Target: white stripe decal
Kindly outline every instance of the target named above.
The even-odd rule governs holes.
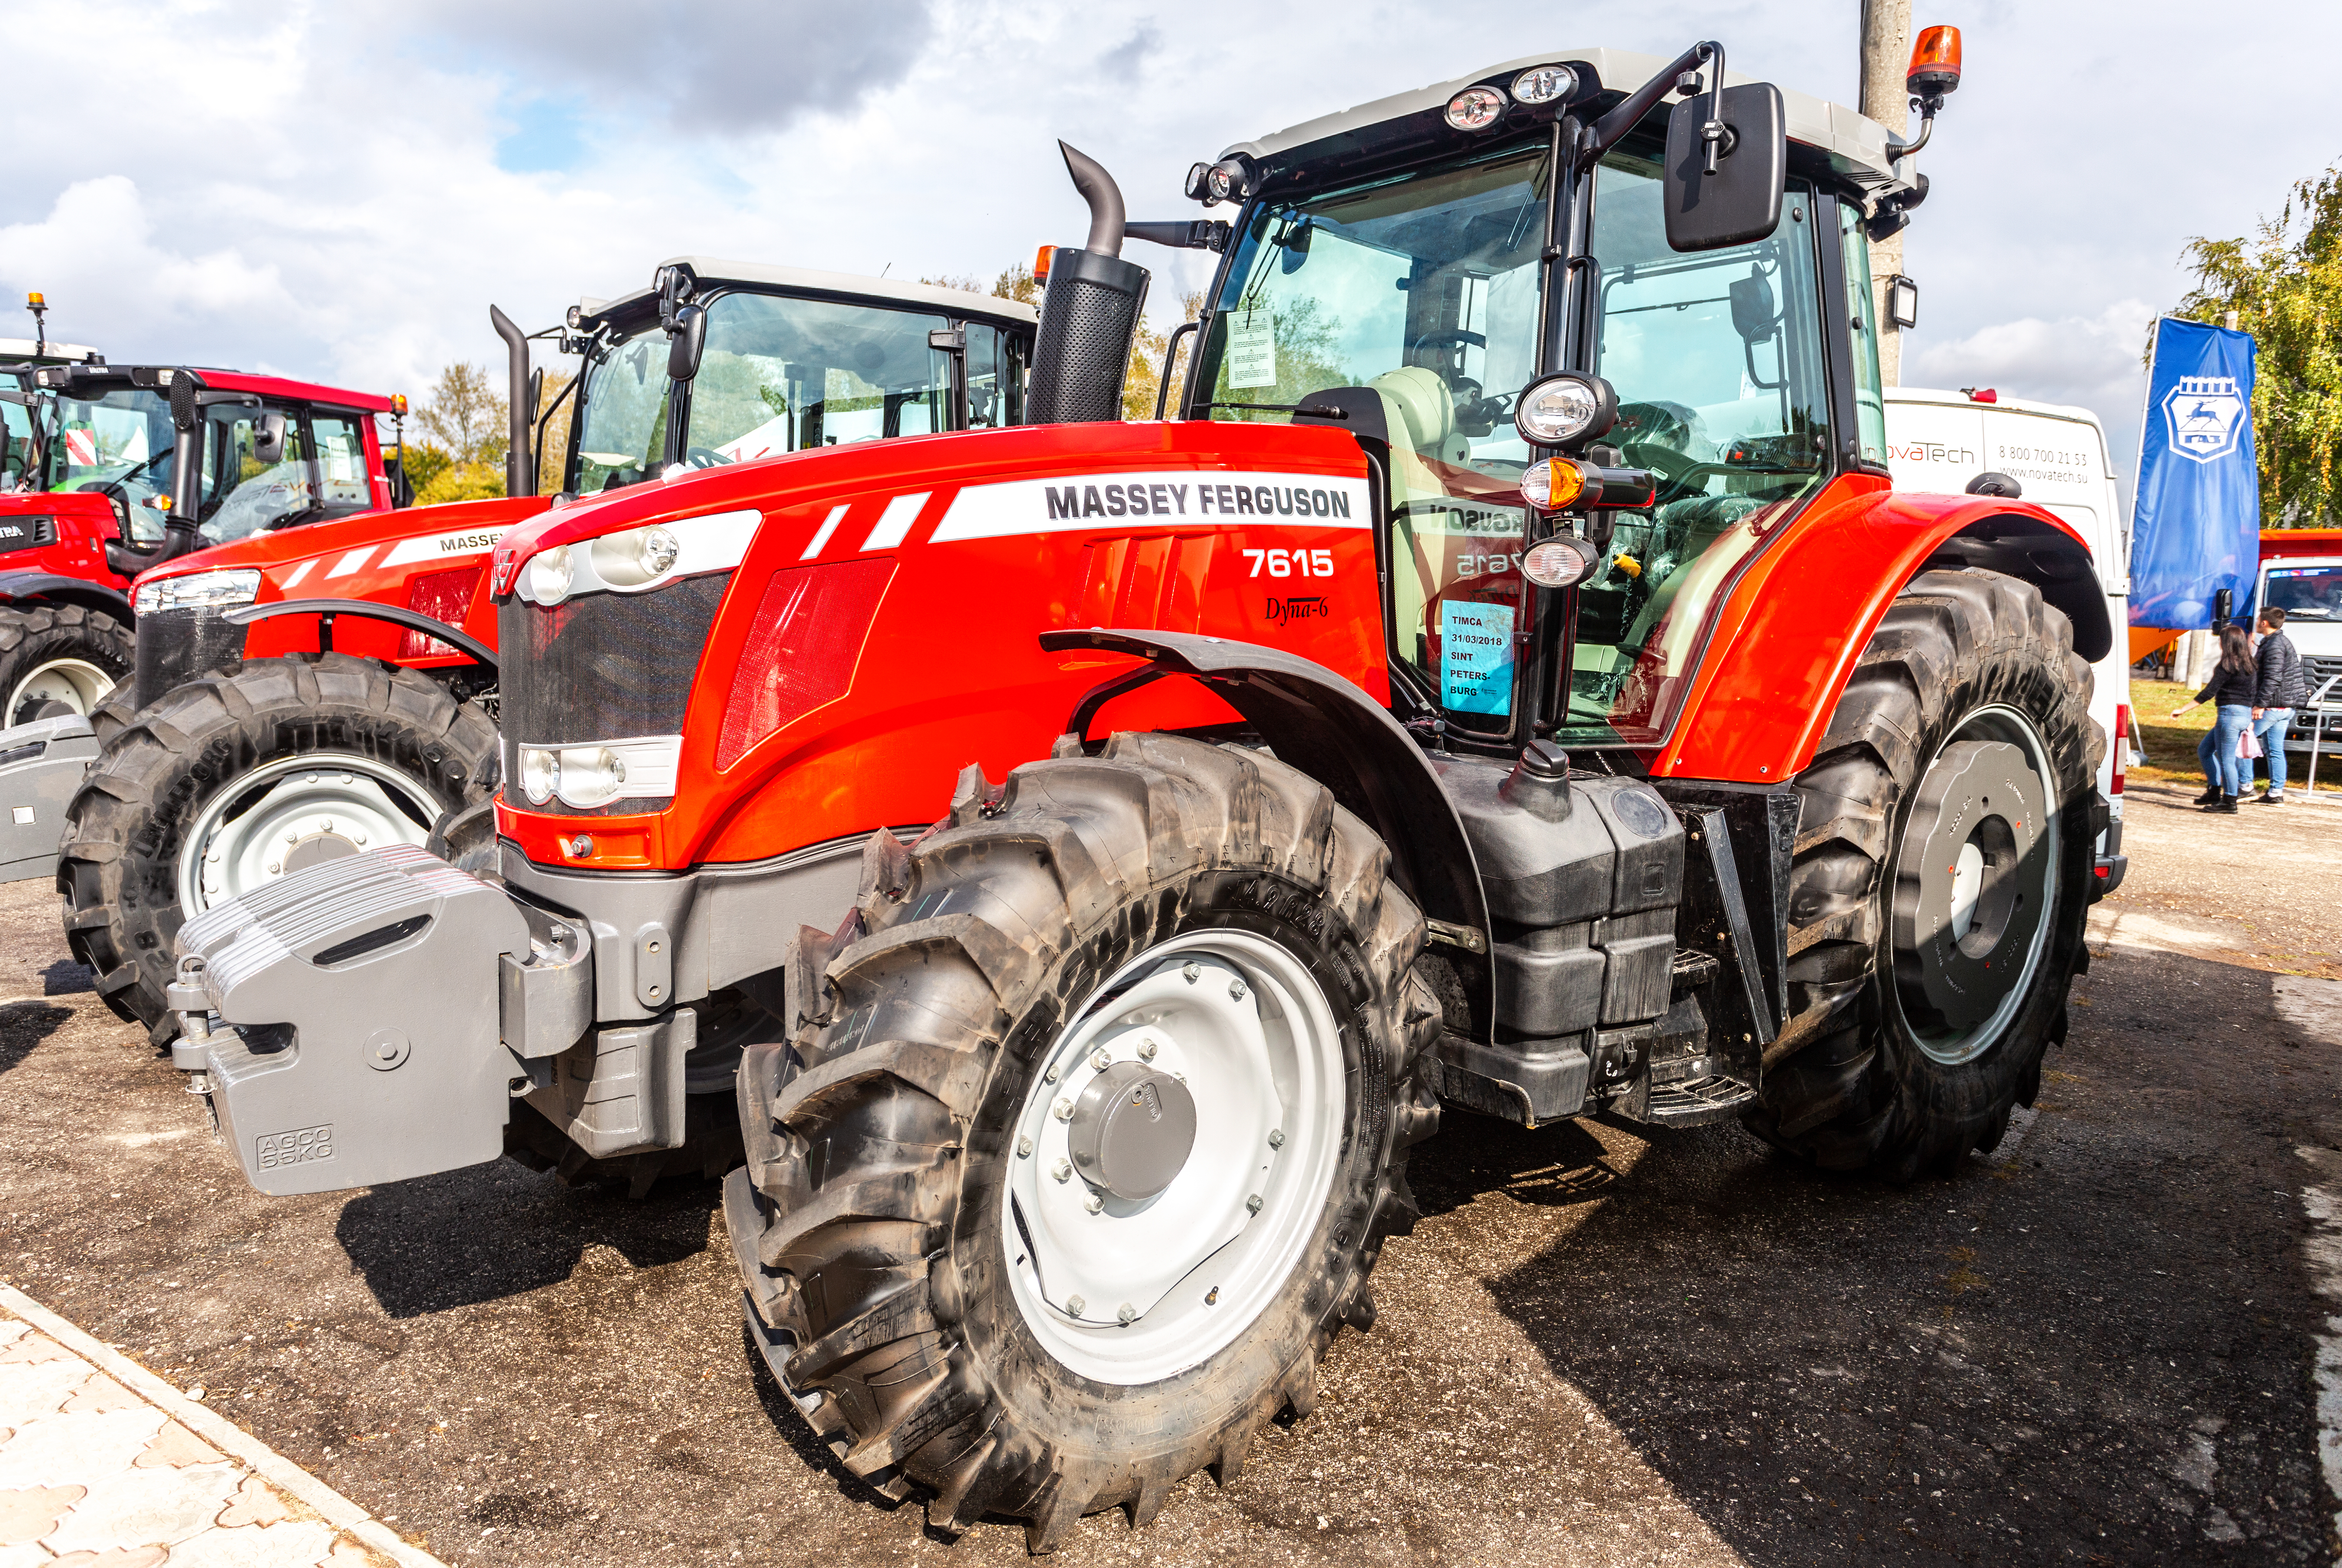
[[[413,536],[395,543],[380,564],[385,569],[424,560],[491,550],[510,528],[506,527],[469,530],[450,534]]]
[[[1185,522],[1189,525],[1311,526],[1364,530],[1372,525],[1367,487],[1363,479],[1275,473],[1179,470],[1167,472],[1079,474],[967,486],[958,492],[931,535],[935,543],[1065,532],[1096,532]]]
[[[279,585],[282,590],[288,591],[302,581],[316,563],[315,557],[299,562],[289,574],[282,579]]]
[[[833,508],[801,556],[801,560],[812,560],[817,556],[827,544],[848,509],[847,505],[840,504]]]
[[[348,575],[359,570],[376,547],[369,545],[345,553],[324,575],[328,579]]]
[[[890,500],[862,547],[864,551],[896,548],[904,542],[929,493],[897,495]]]

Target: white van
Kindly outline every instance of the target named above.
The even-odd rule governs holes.
[[[2090,410],[1981,394],[1896,386],[1885,392],[1889,466],[1897,491],[1960,495],[1979,474],[1992,472],[2017,482],[2022,500],[2043,507],[2072,525],[2092,550],[2114,634],[2111,648],[2095,665],[2091,713],[2108,738],[2097,784],[2110,804],[2113,822],[2100,847],[2101,896],[2119,882],[2125,865],[2119,852],[2123,803],[2121,766],[2129,719],[2127,609],[2129,523],[2108,457],[2102,425]]]

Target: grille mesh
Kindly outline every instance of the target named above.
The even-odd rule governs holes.
[[[181,684],[242,660],[247,628],[225,621],[221,608],[204,606],[155,611],[136,617],[135,682],[135,700],[142,710]]]
[[[731,573],[696,577],[645,594],[595,593],[546,607],[508,597],[499,611],[500,688],[504,730],[515,744],[565,744],[680,733],[696,669]]]

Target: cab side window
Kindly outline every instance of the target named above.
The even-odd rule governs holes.
[[[207,542],[219,543],[246,537],[314,512],[317,506],[314,461],[304,439],[305,420],[299,409],[264,410],[232,404],[206,409],[203,449],[201,534]],[[266,452],[261,440],[260,421],[265,411],[281,414],[285,421],[282,453]]]
[[[375,504],[366,463],[363,434],[357,417],[345,414],[312,414],[309,429],[317,465],[318,504],[330,515],[371,509]]]

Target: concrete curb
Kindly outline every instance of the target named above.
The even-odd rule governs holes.
[[[332,1524],[405,1568],[448,1568],[441,1560],[404,1542],[392,1530],[314,1475],[297,1466],[247,1433],[13,1287],[0,1283],[0,1308],[27,1322],[167,1414],[212,1446],[234,1457],[271,1485],[303,1503]]]

